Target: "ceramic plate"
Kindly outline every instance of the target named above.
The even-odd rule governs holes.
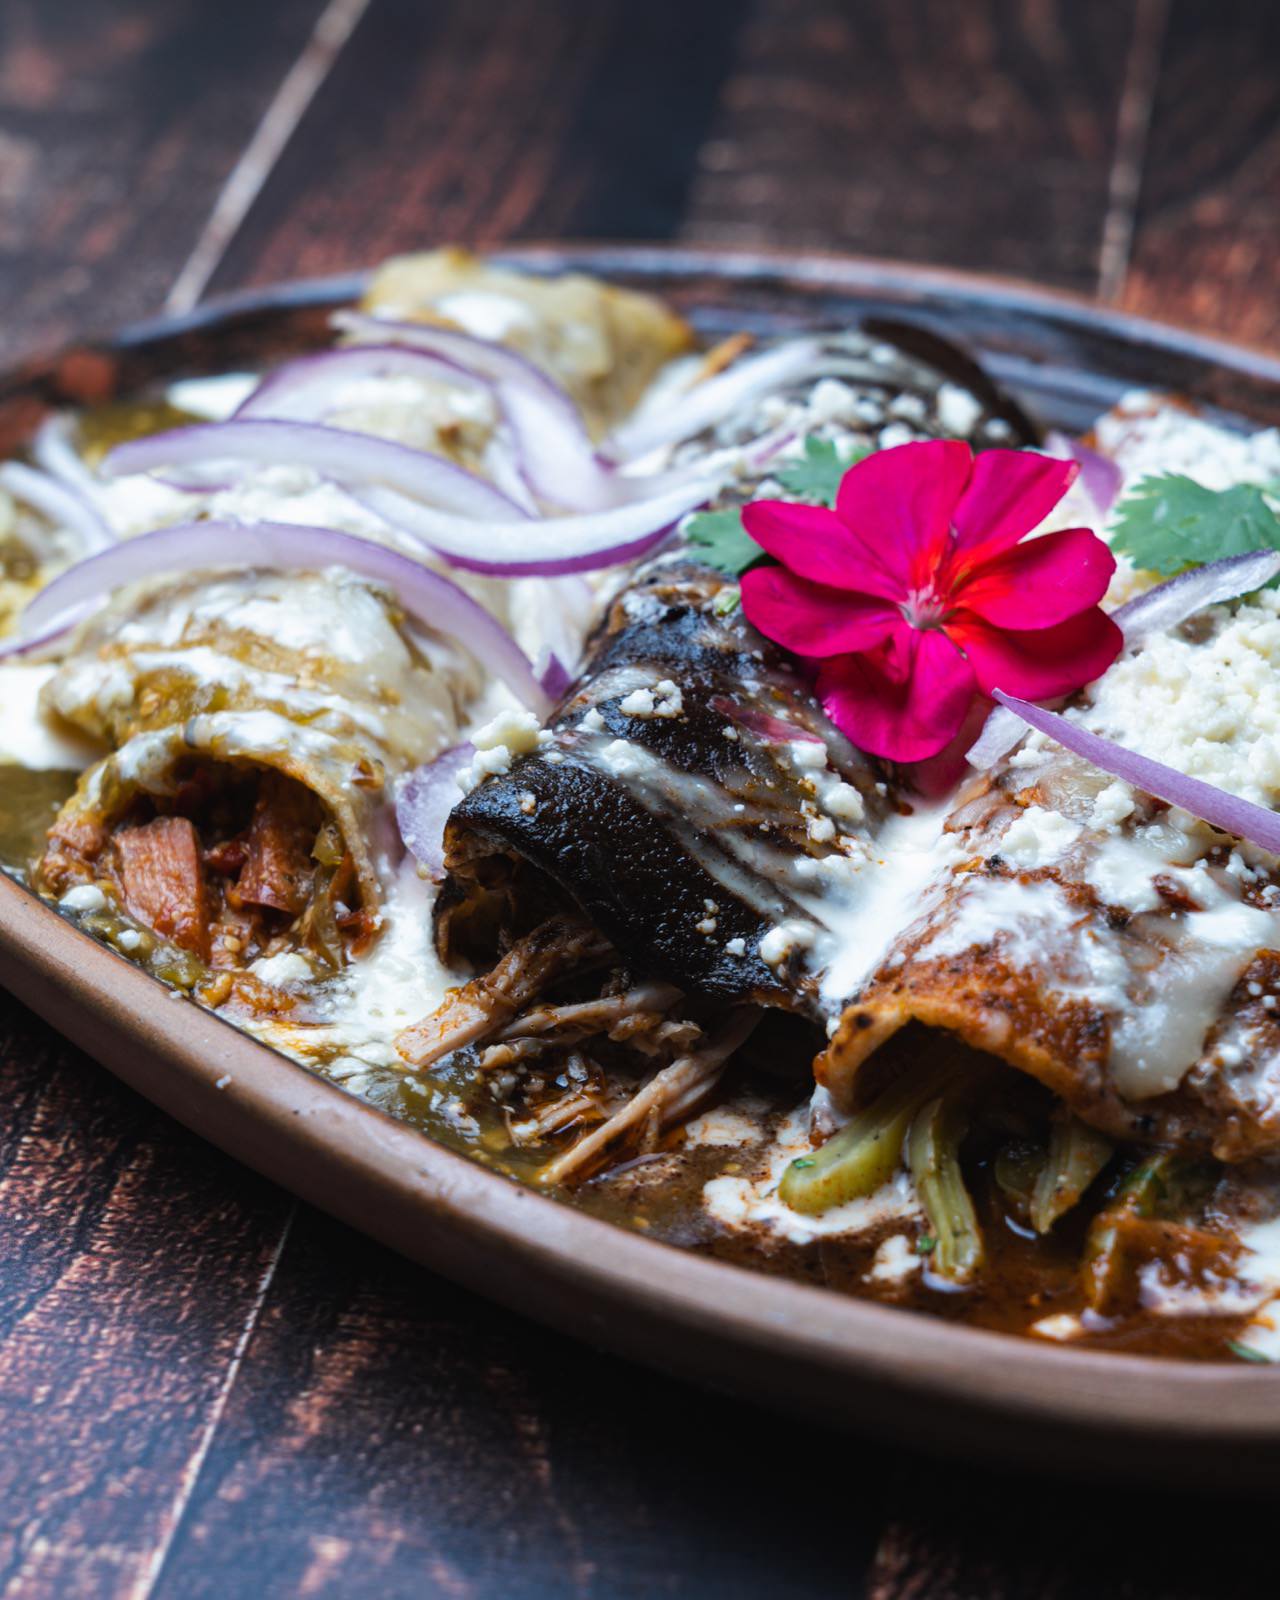
[[[449,1151],[165,990],[8,879],[0,878],[0,981],[79,1046],[184,1124],[303,1197],[429,1267],[589,1342],[798,1414],[941,1449],[1093,1471],[1262,1484],[1280,1467],[1280,1372],[1257,1366],[1194,1365],[1086,1351],[1008,1338],[749,1272],[642,1238],[528,1190]],[[765,333],[876,317],[912,320],[962,341],[1047,424],[1080,428],[1132,386],[1171,388],[1258,424],[1280,424],[1280,361],[1015,284],[863,260],[643,248],[545,246],[512,251],[505,259],[547,269],[577,268],[663,293],[709,335],[745,326]],[[359,293],[358,280],[289,285],[213,304],[188,317],[142,325],[100,344],[82,346],[0,378],[0,455],[22,445],[49,406],[121,397],[160,378],[260,364],[322,342],[328,311]]]

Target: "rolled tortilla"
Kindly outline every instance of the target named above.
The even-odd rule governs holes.
[[[1026,766],[1016,753],[988,779],[979,780],[947,819],[938,846],[939,871],[863,986],[853,995],[816,1070],[818,1080],[846,1110],[858,1102],[860,1072],[879,1046],[911,1022],[948,1031],[1040,1080],[1088,1123],[1116,1137],[1239,1160],[1280,1150],[1280,1033],[1275,1010],[1280,989],[1280,917],[1274,863],[1245,864],[1229,839],[1148,796],[1127,793],[1104,774],[1052,746]]]
[[[348,574],[249,573],[184,579],[123,595],[88,626],[44,691],[44,708],[116,748],[87,771],[59,815],[34,877],[53,897],[89,883],[107,889],[135,920],[207,962],[238,967],[292,939],[329,966],[371,937],[379,925],[384,884],[399,855],[388,789],[399,773],[455,736],[461,700],[475,691],[475,669],[437,641],[411,635],[387,596]]]

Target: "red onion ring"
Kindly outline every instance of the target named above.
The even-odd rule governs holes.
[[[448,817],[461,798],[457,776],[475,754],[475,746],[468,742],[447,749],[438,756],[414,770],[403,782],[397,795],[395,807],[396,820],[403,843],[413,857],[439,882],[444,876],[443,834]]]
[[[1113,506],[1123,486],[1124,476],[1123,470],[1117,462],[1080,441],[1058,430],[1052,430],[1045,435],[1045,446],[1053,453],[1076,461],[1081,469],[1081,482],[1100,515],[1105,518]]]
[[[335,409],[332,398],[334,386],[365,378],[408,377],[493,396],[493,384],[477,378],[462,367],[440,357],[402,345],[356,345],[300,357],[271,371],[233,413],[232,420],[259,418],[308,422],[321,421]]]
[[[1280,854],[1280,815],[1087,731],[1055,713],[997,690],[993,698],[1024,722],[1093,765],[1170,804],[1175,805],[1228,834],[1245,839],[1274,854]]]
[[[524,704],[544,718],[553,705],[522,650],[494,617],[455,583],[405,555],[356,536],[329,529],[281,523],[205,522],[178,525],[125,540],[68,568],[34,597],[23,612],[20,644],[29,649],[54,626],[71,626],[72,614],[106,598],[115,588],[165,573],[260,566],[288,570],[317,570],[336,565],[389,588],[405,611],[426,626],[455,639],[507,685]]]
[[[359,311],[336,313],[332,323],[344,331],[371,338],[392,338],[421,351],[429,352],[494,385],[525,474],[536,495],[549,502],[588,511],[617,502],[620,493],[614,475],[599,460],[580,412],[569,394],[534,363],[504,345],[457,330],[433,324],[383,319]]]
[[[627,562],[652,551],[686,513],[705,503],[719,488],[717,480],[706,480],[602,511],[518,523],[490,521],[482,528],[467,520],[421,505],[385,488],[373,487],[359,491],[355,498],[393,526],[464,570],[500,577],[553,576],[594,570]]]
[[[525,519],[527,513],[490,484],[444,458],[361,433],[309,423],[258,419],[198,425],[154,434],[116,446],[104,459],[101,470],[111,478],[176,465],[242,462],[303,465],[338,483],[378,483],[471,518]]]
[[[57,644],[73,631],[76,626],[98,608],[90,602],[70,609],[56,617],[45,627],[33,633],[25,633],[0,639],[0,661],[33,654]]]
[[[601,447],[611,461],[622,462],[637,459],[664,445],[676,444],[706,430],[759,394],[778,390],[810,374],[818,377],[824,369],[821,340],[798,337],[736,363],[723,372],[696,385],[671,404],[618,426]]]
[[[72,531],[79,539],[84,550],[90,552],[106,549],[115,542],[114,535],[100,515],[83,494],[44,472],[16,461],[0,464],[0,484],[16,498],[38,511],[54,524]]]

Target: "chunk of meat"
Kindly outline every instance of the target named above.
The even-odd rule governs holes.
[[[612,952],[607,940],[580,916],[568,915],[551,918],[516,943],[490,972],[450,991],[436,1011],[402,1031],[394,1041],[399,1054],[413,1067],[424,1068],[447,1054],[486,1037],[504,1025],[551,983],[570,973],[587,971],[603,963]]]
[[[270,772],[263,777],[246,843],[245,859],[230,898],[234,904],[253,905],[297,916],[306,908],[311,897],[315,864],[311,854],[320,820],[315,797],[300,785]]]
[[[119,830],[114,838],[119,880],[127,907],[136,919],[176,944],[208,960],[210,941],[210,914],[197,834],[190,820],[179,817],[159,817],[146,824]]]

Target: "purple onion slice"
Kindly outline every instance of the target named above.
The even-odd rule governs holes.
[[[511,636],[486,609],[447,578],[403,554],[355,536],[330,529],[288,524],[207,521],[174,526],[121,542],[68,568],[34,597],[22,615],[20,642],[34,649],[34,639],[56,625],[68,626],[90,605],[102,603],[117,587],[168,573],[258,566],[288,570],[316,570],[339,566],[389,588],[405,611],[426,626],[458,641],[509,687],[520,701],[544,718],[552,704],[526,656]]]
[[[1280,815],[1089,732],[1062,716],[997,690],[994,696],[1004,708],[1069,751],[1140,790],[1179,807],[1224,832],[1246,840],[1274,854],[1280,854]]]
[[[40,470],[15,461],[0,464],[0,484],[17,499],[38,511],[56,526],[66,528],[75,535],[86,553],[107,549],[116,541],[105,521],[84,494]]]
[[[824,369],[821,340],[812,338],[791,340],[738,362],[716,376],[699,383],[671,403],[621,424],[609,437],[603,448],[610,459],[620,462],[635,460],[662,446],[679,443],[720,422],[756,396],[770,393],[809,376],[819,376]]]
[[[104,459],[101,470],[111,478],[173,466],[243,463],[308,466],[325,478],[344,484],[380,484],[465,517],[511,520],[528,514],[492,485],[442,457],[362,433],[309,423],[262,419],[195,425],[151,435],[116,446]]]
[[[456,364],[430,353],[400,345],[358,345],[300,357],[271,371],[235,411],[232,420],[263,418],[319,423],[334,411],[334,388],[365,378],[409,377],[432,383],[443,383],[478,394],[493,394],[492,384],[476,377]]]
[[[1045,445],[1051,451],[1076,461],[1081,469],[1081,481],[1101,517],[1106,518],[1123,488],[1124,474],[1119,464],[1081,441],[1060,431],[1053,430],[1045,435]]]
[[[1110,614],[1124,632],[1127,645],[1133,645],[1153,634],[1173,627],[1205,608],[1241,597],[1263,587],[1280,573],[1280,551],[1259,550],[1192,569],[1156,586],[1126,603]]]
[[[468,742],[447,749],[438,756],[414,770],[401,785],[396,801],[396,821],[405,846],[413,857],[438,882],[444,875],[443,835],[448,816],[462,797],[457,780],[460,772],[475,754],[475,746]]]
[[[489,521],[482,527],[461,518],[429,508],[385,488],[372,487],[359,491],[356,498],[390,524],[464,570],[500,577],[553,576],[588,571],[632,561],[654,549],[686,513],[705,503],[718,489],[718,480],[701,480],[608,510],[533,521]]]

